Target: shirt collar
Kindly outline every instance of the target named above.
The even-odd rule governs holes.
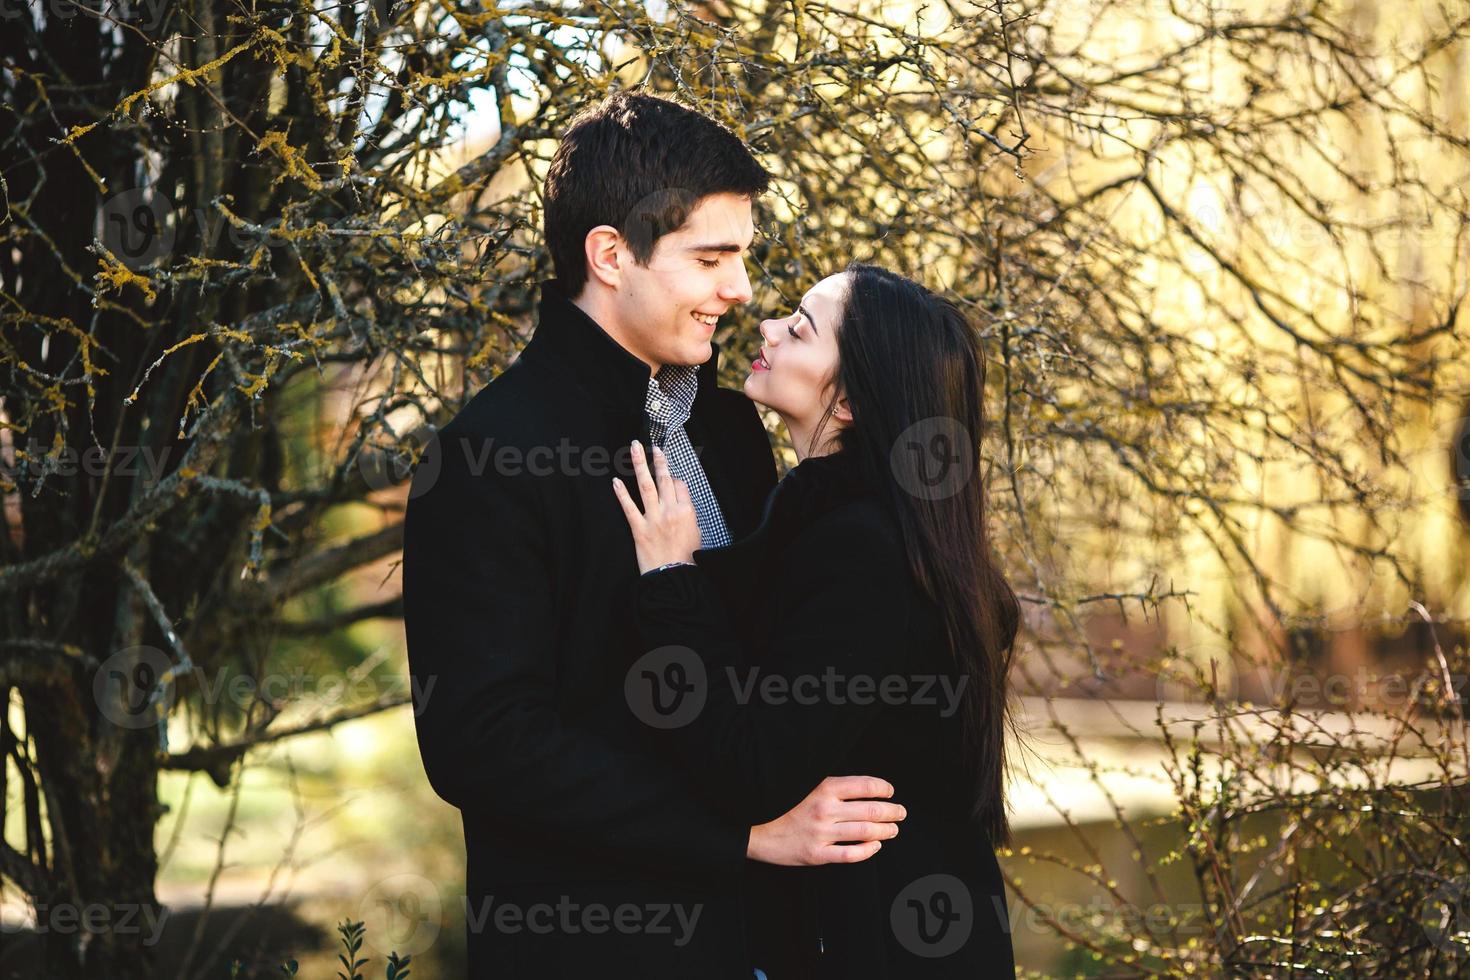
[[[667,366],[654,378],[646,364],[619,344],[592,318],[568,298],[559,280],[551,279],[541,283],[541,294],[536,331],[525,352],[533,357],[549,356],[569,366],[583,385],[608,403],[630,411],[640,406],[647,412],[655,388],[663,389],[661,382],[669,385],[674,406],[681,405],[687,396],[686,419],[699,391],[715,387],[720,347],[712,342],[712,354],[704,364],[689,367]],[[683,393],[691,381],[693,386]]]
[[[700,366],[688,366],[666,365],[648,379],[644,409],[650,422],[668,429],[683,425],[690,416],[698,391]]]

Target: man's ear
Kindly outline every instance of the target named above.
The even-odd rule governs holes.
[[[611,225],[599,225],[590,230],[584,240],[584,251],[589,279],[594,278],[613,289],[617,289],[621,281],[621,261],[620,250],[624,244],[621,233]]]

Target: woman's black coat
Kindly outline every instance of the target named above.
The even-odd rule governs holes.
[[[920,592],[909,570],[897,522],[879,501],[850,451],[799,463],[773,492],[758,530],[728,547],[698,552],[697,564],[643,576],[638,610],[652,685],[666,677],[705,702],[694,712],[646,726],[651,741],[682,759],[727,806],[754,824],[773,819],[797,804],[828,774],[876,775],[891,781],[908,813],[899,834],[867,862],[806,868],[747,865],[747,921],[753,961],[772,980],[794,977],[1012,977],[1014,970],[1004,889],[990,840],[968,818],[970,785],[962,759],[958,703],[965,684],[946,651],[938,608]],[[629,688],[636,714],[640,697]]]

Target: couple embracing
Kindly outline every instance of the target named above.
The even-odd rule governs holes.
[[[796,307],[761,321],[761,347],[740,392],[716,386],[718,320],[753,297],[746,264],[754,233],[752,207],[772,179],[733,132],[674,101],[622,92],[581,113],[564,134],[544,181],[545,237],[558,277],[543,284],[535,334],[508,369],[475,395],[441,432],[409,495],[403,563],[405,619],[419,746],[431,786],[462,813],[467,855],[466,910],[470,977],[804,978],[1012,977],[1014,971],[1005,894],[993,849],[1008,839],[1004,792],[1007,668],[1019,618],[1017,600],[991,558],[979,465],[984,367],[973,327],[954,304],[896,273],[857,263],[811,284]],[[779,482],[759,404],[784,423],[799,462]]]

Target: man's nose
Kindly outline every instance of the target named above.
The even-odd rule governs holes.
[[[744,261],[735,262],[736,272],[734,277],[725,281],[722,285],[720,291],[720,297],[727,302],[742,304],[749,302],[753,294],[752,289]]]

